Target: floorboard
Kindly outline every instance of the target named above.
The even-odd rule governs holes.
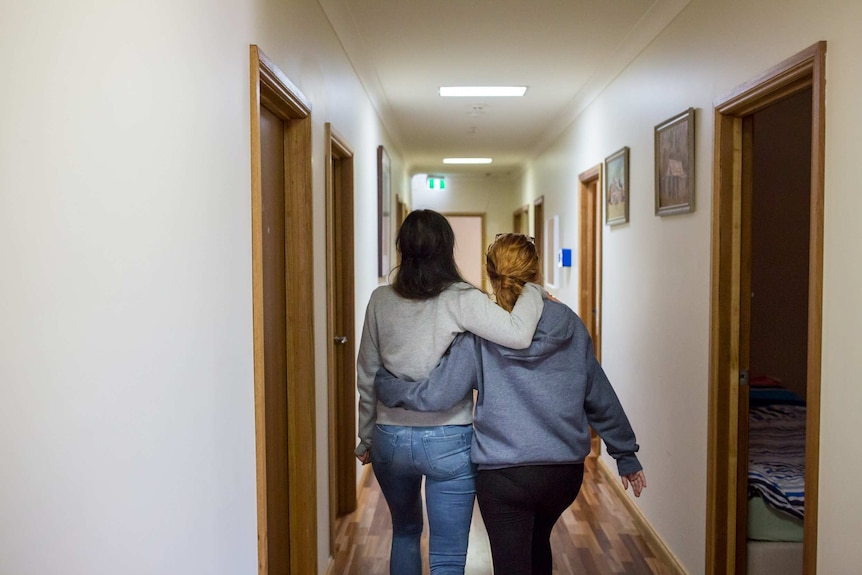
[[[674,572],[670,567],[662,565],[624,506],[620,503],[597,469],[596,459],[591,457],[586,461],[584,484],[576,501],[562,516],[555,527],[551,538],[554,555],[554,575],[666,575]],[[357,511],[340,519],[337,526],[335,555],[332,575],[388,575],[388,559],[391,536],[391,526],[388,508],[372,473],[367,473],[359,491],[359,506]],[[493,575],[487,533],[476,505],[472,523],[465,575]],[[424,563],[423,574],[429,575],[427,560],[427,523],[422,539]]]

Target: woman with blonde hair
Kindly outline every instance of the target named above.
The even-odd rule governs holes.
[[[439,410],[470,397],[474,388],[478,390],[474,416],[474,430],[471,458],[478,465],[477,498],[490,540],[495,575],[551,575],[553,564],[550,543],[551,530],[562,512],[574,502],[582,483],[585,459],[590,451],[590,426],[605,440],[609,454],[615,458],[624,488],[630,485],[637,497],[646,486],[634,433],[618,399],[595,355],[587,329],[575,313],[557,301],[547,300],[530,347],[523,350],[511,350],[468,333],[458,336],[448,353],[427,379],[412,382],[399,379],[382,369],[377,376],[378,399],[385,404],[419,410]],[[528,282],[540,282],[539,259],[531,239],[521,234],[499,234],[486,255],[487,272],[499,306],[509,310]]]

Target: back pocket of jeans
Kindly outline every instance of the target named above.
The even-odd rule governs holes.
[[[380,425],[376,425],[373,432],[373,443],[371,451],[371,463],[375,463],[388,465],[392,462],[396,445],[397,445],[398,436],[383,429]]]
[[[471,432],[452,436],[440,437],[429,437],[423,438],[423,445],[431,468],[442,474],[454,475],[470,465]]]

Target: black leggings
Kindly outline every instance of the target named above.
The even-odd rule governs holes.
[[[479,471],[476,483],[477,497],[481,512],[489,537],[495,575],[552,575],[553,563],[550,542],[551,531],[558,518],[575,500],[583,480],[584,464],[576,464],[527,466]]]

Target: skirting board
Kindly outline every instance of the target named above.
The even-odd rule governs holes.
[[[622,486],[619,476],[610,470],[600,456],[597,461],[599,471],[607,483],[611,485],[614,492],[629,512],[640,530],[645,540],[661,562],[670,569],[673,575],[688,575],[688,573],[652,527],[637,505],[633,502]]]

